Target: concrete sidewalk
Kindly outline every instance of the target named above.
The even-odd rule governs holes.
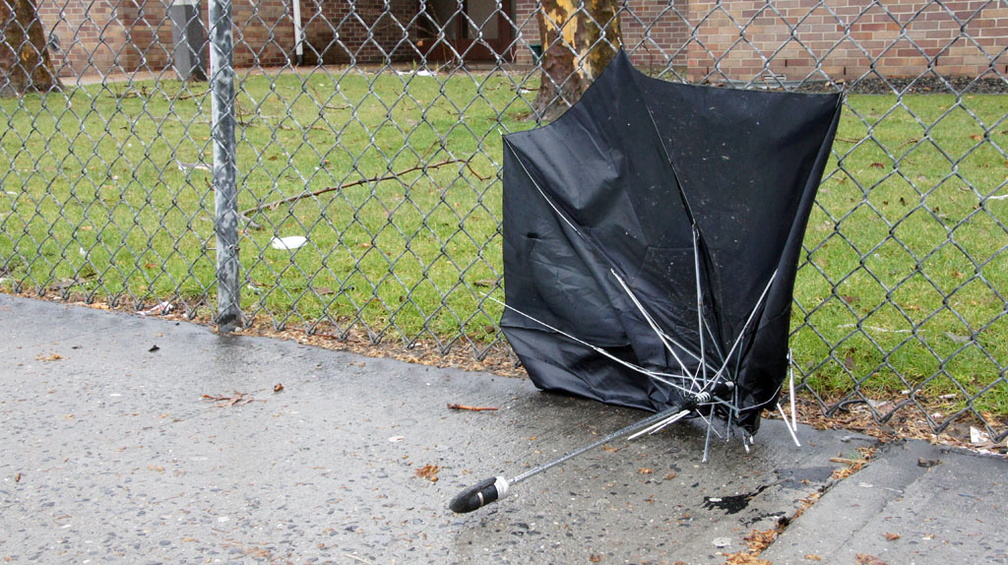
[[[0,295],[0,493],[0,561],[15,563],[724,563],[730,554],[747,551],[746,535],[785,523],[784,533],[759,557],[780,563],[961,563],[1008,563],[1004,510],[1008,507],[1008,461],[913,442],[885,445],[863,470],[837,482],[830,475],[845,466],[830,459],[861,457],[858,448],[876,445],[873,439],[841,431],[798,430],[803,447],[797,448],[780,422],[767,420],[749,454],[738,440],[713,444],[709,463],[702,463],[704,432],[687,423],[632,443],[620,440],[520,484],[501,502],[468,515],[453,515],[445,505],[461,489],[495,473],[511,477],[645,416],[641,413],[537,392],[528,381],[363,357],[262,338],[217,335],[203,326]],[[448,403],[497,407],[483,412],[450,410]]]

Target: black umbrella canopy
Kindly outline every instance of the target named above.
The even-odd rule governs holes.
[[[787,372],[789,320],[795,274],[805,227],[830,151],[841,109],[840,94],[803,94],[738,90],[671,83],[648,77],[635,69],[622,51],[574,106],[551,125],[504,137],[504,254],[506,307],[500,326],[537,386],[615,404],[657,411],[680,405],[718,383],[729,382],[735,386],[722,412],[752,432],[758,427],[761,408],[774,401]]]

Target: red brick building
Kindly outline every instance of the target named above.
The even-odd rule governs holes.
[[[867,2],[856,0],[784,0],[773,2],[750,0],[725,2],[690,0],[689,5],[690,20],[696,23],[696,41],[690,42],[687,56],[690,78],[700,78],[712,75],[748,80],[768,71],[792,79],[828,76],[835,80],[856,78],[875,73],[888,77],[916,76],[930,70],[945,76],[977,76],[994,71],[1008,74],[1008,1],[946,0],[940,3],[930,0]],[[746,31],[743,38],[738,31],[741,24]]]
[[[870,3],[859,0],[733,0],[627,0],[621,15],[624,43],[642,68],[657,71],[672,65],[693,80],[751,80],[769,76],[793,80],[812,78],[854,79],[875,73],[885,76],[916,76],[929,70],[945,75],[980,76],[993,70],[1008,74],[1008,3],[1001,0],[904,0]],[[302,29],[302,64],[406,62],[426,56],[433,59],[493,60],[497,54],[522,66],[533,63],[533,46],[539,43],[535,0],[379,0],[299,0],[298,10],[285,0],[248,0],[232,4],[235,31],[235,63],[238,67],[282,65],[298,61],[294,29]],[[40,0],[40,17],[60,47],[54,54],[62,76],[169,69],[171,65],[173,40],[167,0],[94,1],[90,0]],[[206,0],[202,0],[201,13],[206,21]]]

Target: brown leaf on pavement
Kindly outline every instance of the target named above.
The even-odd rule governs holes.
[[[438,474],[440,470],[440,466],[427,464],[421,467],[416,470],[416,475],[420,478],[426,479],[432,482],[438,482]]]

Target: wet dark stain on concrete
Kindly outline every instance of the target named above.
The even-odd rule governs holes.
[[[726,514],[735,514],[747,508],[752,499],[769,487],[776,483],[770,483],[772,484],[762,485],[752,492],[735,495],[716,497],[704,497],[703,507],[707,509],[715,509],[724,510]]]

